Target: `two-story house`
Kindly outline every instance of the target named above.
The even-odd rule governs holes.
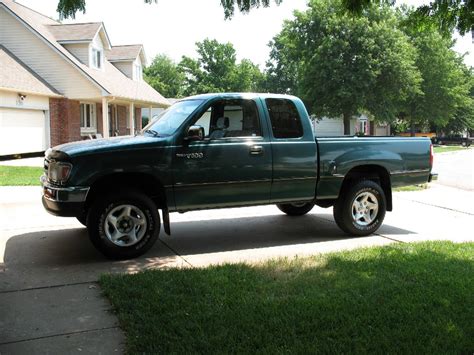
[[[12,0],[0,0],[0,155],[44,150],[48,147],[67,142],[100,136],[104,137],[132,134],[141,128],[141,109],[151,112],[153,108],[169,106],[169,102],[143,80],[142,71],[147,61],[142,45],[120,46],[112,45],[103,23],[84,23],[62,24]]]

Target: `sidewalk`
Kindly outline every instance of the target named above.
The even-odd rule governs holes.
[[[474,212],[470,203],[474,197],[474,191],[462,191],[434,184],[430,189],[418,192],[394,193],[394,212],[388,213],[385,222],[376,235],[362,238],[347,237],[337,228],[332,217],[332,210],[316,208],[306,216],[294,218],[283,215],[275,206],[268,206],[195,212],[171,215],[172,236],[167,236],[162,232],[156,245],[144,256],[134,260],[115,262],[104,259],[89,243],[86,229],[74,219],[49,216],[40,204],[40,189],[36,187],[0,187],[0,354],[21,353],[123,353],[124,337],[106,299],[102,297],[97,281],[101,273],[132,272],[150,268],[196,267],[225,262],[254,262],[280,256],[292,257],[359,247],[400,242],[443,239],[457,241],[474,240],[470,232]]]

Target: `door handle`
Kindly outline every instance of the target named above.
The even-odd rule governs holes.
[[[256,146],[251,146],[249,149],[250,155],[259,155],[263,154],[263,150],[264,151],[262,146],[260,146],[254,145]]]

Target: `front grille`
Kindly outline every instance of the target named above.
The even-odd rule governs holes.
[[[47,176],[48,176],[48,172],[49,164],[50,163],[48,159],[46,157],[44,160],[44,171],[46,175]]]

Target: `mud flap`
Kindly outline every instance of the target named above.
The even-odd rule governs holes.
[[[170,227],[169,212],[166,206],[162,210],[163,224],[165,232],[167,235],[171,235]]]

